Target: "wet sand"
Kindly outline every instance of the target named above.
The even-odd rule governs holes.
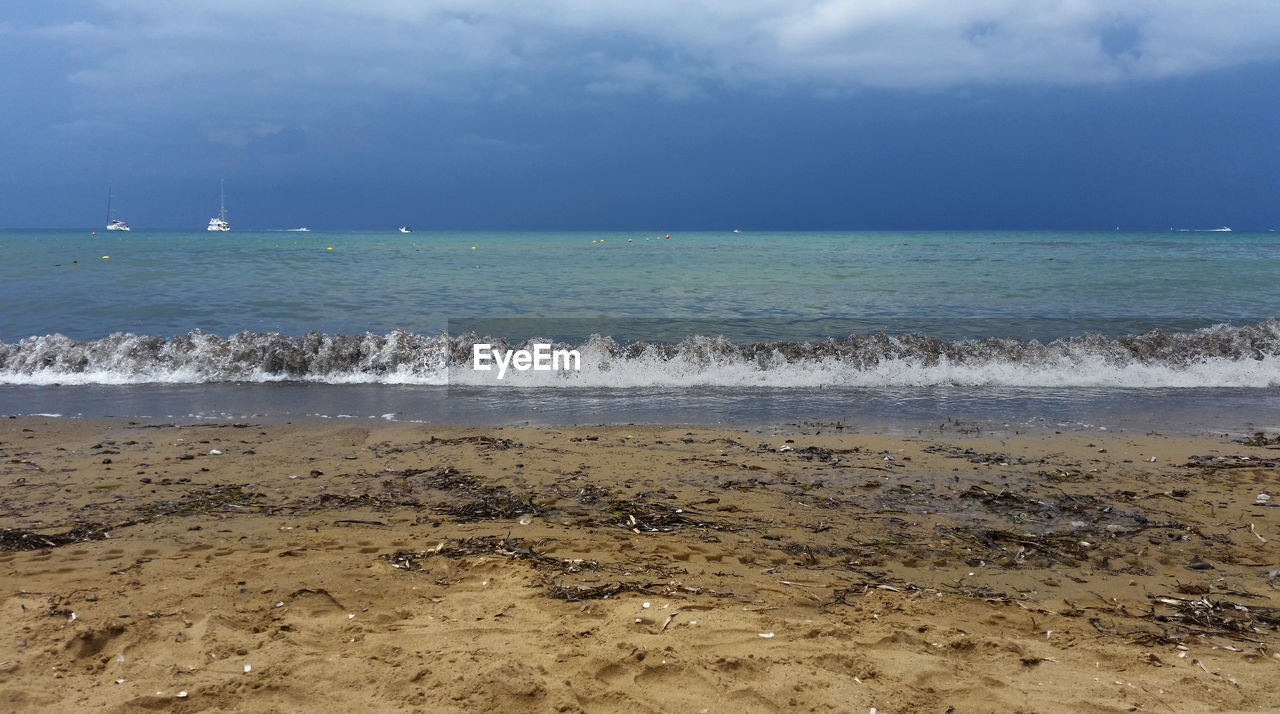
[[[0,554],[5,632],[0,639],[0,708],[11,711],[75,709],[207,711],[871,711],[1259,711],[1280,703],[1280,446],[1276,444],[1124,434],[983,435],[949,424],[917,437],[889,437],[820,425],[771,431],[676,427],[468,428],[348,420],[300,424],[173,425],[123,421],[22,418],[0,422]]]

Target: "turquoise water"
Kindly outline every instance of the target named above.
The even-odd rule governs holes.
[[[1250,323],[1280,316],[1280,238],[1277,234],[1165,233],[673,233],[557,233],[230,232],[110,232],[0,232],[0,299],[7,308],[0,322],[0,340],[59,333],[83,341],[120,331],[171,336],[197,329],[224,336],[237,332],[383,334],[397,329],[425,335],[446,330],[450,319],[479,317],[688,318],[710,322],[759,321],[760,339],[842,338],[855,331],[924,332],[945,339],[1007,337],[1047,339],[1096,332],[1114,336],[1161,328],[1181,331],[1223,322]]]

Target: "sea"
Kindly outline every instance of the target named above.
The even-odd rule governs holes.
[[[997,431],[1138,430],[1186,434],[1280,432],[1280,234],[1194,231],[1128,232],[781,232],[743,231],[481,232],[270,230],[122,232],[0,229],[0,413],[186,421],[386,420],[468,424],[698,424],[866,429],[904,433],[958,429]],[[475,349],[532,350],[540,343],[578,356],[573,369],[478,370]]]

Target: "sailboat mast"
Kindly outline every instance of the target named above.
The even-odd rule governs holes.
[[[111,222],[112,214],[112,188],[109,184],[108,196],[107,211],[107,217],[106,221],[108,224]]]
[[[224,187],[225,181],[223,178],[220,182],[220,206],[219,217],[221,220],[225,220],[225,192]]]

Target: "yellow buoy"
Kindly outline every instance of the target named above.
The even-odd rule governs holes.
[[[327,250],[331,251],[334,249],[331,247],[327,247]]]
[[[477,250],[477,247],[472,245],[471,250]]]
[[[109,259],[109,256],[104,255],[103,257],[102,255],[102,259]]]

